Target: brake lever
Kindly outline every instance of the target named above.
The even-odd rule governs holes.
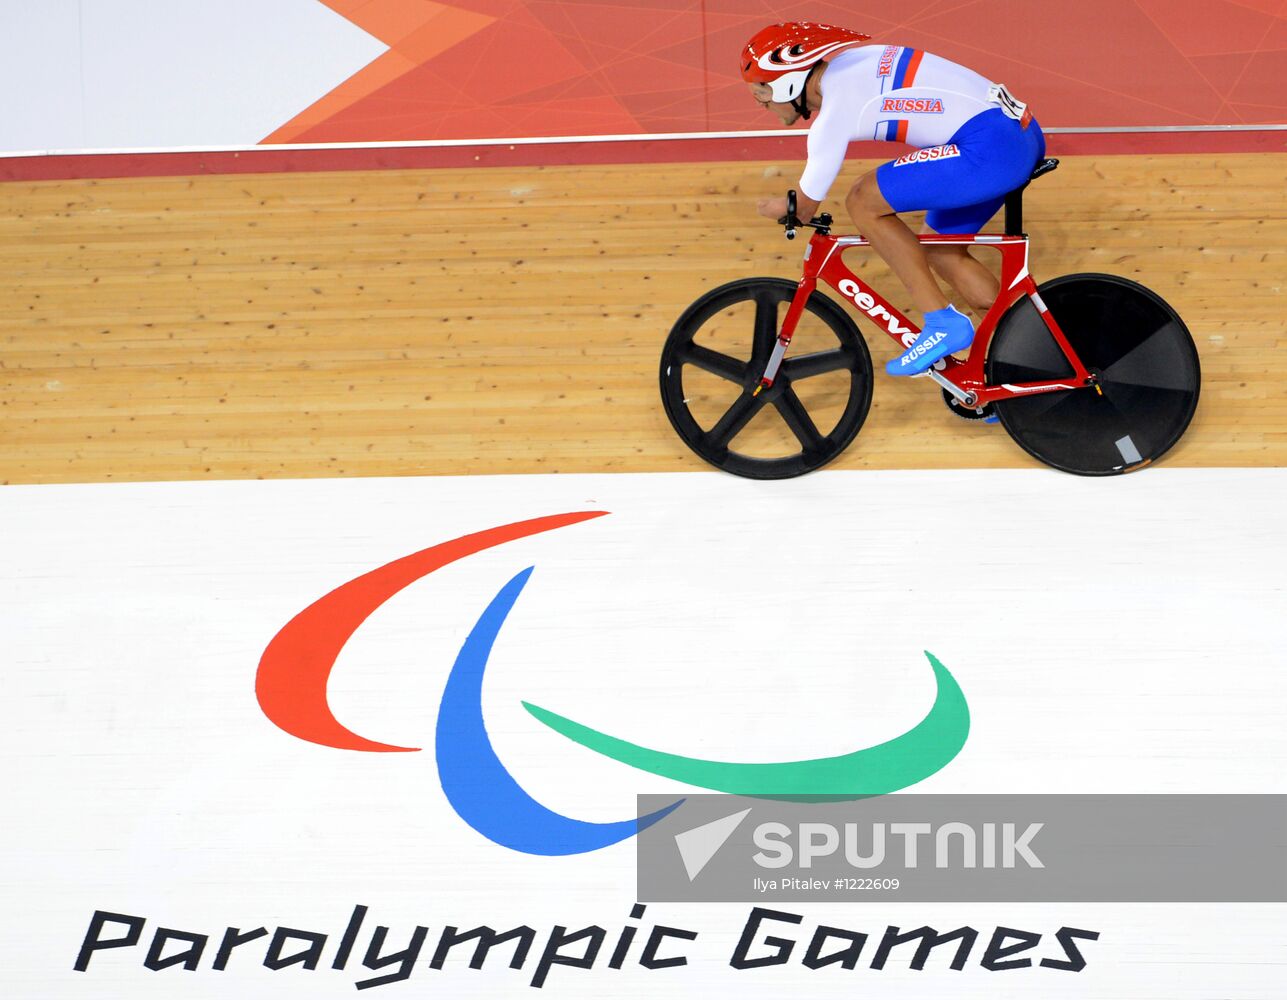
[[[787,240],[794,240],[796,233],[796,228],[804,224],[796,217],[797,205],[797,195],[795,189],[790,189],[787,194],[787,213],[777,221],[786,227],[785,233]]]

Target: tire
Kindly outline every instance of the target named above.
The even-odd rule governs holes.
[[[664,410],[678,435],[699,457],[725,472],[752,479],[784,479],[806,474],[832,461],[854,438],[866,418],[872,397],[872,369],[869,351],[855,323],[836,302],[815,291],[805,305],[811,331],[818,330],[824,349],[784,360],[773,386],[753,396],[777,339],[779,304],[792,301],[798,285],[783,279],[763,277],[737,280],[709,291],[689,306],[673,327],[663,347],[660,366],[660,389]],[[803,381],[830,373],[846,373],[830,380],[844,398],[839,417],[829,431],[820,429],[798,392]],[[789,432],[781,432],[783,454],[758,455],[736,450],[738,435],[767,417],[767,409],[775,409]],[[711,413],[694,414],[692,404],[699,378],[692,369],[704,372],[706,384],[717,375]],[[718,330],[731,347],[719,351],[697,342],[700,335]],[[746,331],[735,318],[739,306],[754,303],[753,316]],[[711,400],[712,393],[702,391],[703,400]],[[732,324],[731,335],[722,325]]]
[[[1084,366],[1099,378],[1099,393],[1092,387],[1022,396],[997,402],[994,409],[1007,432],[1029,454],[1055,469],[1086,476],[1114,475],[1136,470],[1159,460],[1184,434],[1196,410],[1200,388],[1200,365],[1195,345],[1184,323],[1171,307],[1152,291],[1130,280],[1107,274],[1076,274],[1057,278],[1040,286],[1038,292]],[[988,385],[1029,382],[1069,377],[1073,372],[1033,302],[1026,297],[1006,312],[991,342],[985,370]]]

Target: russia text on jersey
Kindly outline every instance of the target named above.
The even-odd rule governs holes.
[[[944,108],[942,100],[938,98],[884,98],[881,109],[882,112],[944,114]]]
[[[960,150],[956,144],[948,144],[946,145],[924,148],[905,155],[893,161],[893,166],[897,167],[913,163],[924,162],[960,156]]]

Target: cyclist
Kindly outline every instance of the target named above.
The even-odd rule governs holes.
[[[755,99],[787,125],[817,115],[807,135],[808,160],[798,185],[797,216],[810,220],[834,183],[851,140],[881,140],[905,143],[918,148],[862,176],[846,195],[845,205],[856,226],[901,279],[924,316],[924,330],[905,353],[885,366],[892,375],[920,375],[943,357],[970,347],[974,336],[973,323],[949,302],[934,277],[936,271],[976,310],[987,311],[1000,291],[996,277],[963,246],[923,246],[896,213],[927,208],[926,231],[944,234],[976,234],[1003,203],[1006,194],[1025,183],[1045,150],[1043,133],[1029,110],[1004,89],[969,69],[918,49],[893,45],[866,45],[870,36],[835,26],[789,21],[767,27],[752,37],[742,52],[741,71]],[[759,213],[774,220],[786,214],[786,197],[760,200]]]

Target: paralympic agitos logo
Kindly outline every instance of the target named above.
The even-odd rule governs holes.
[[[462,646],[447,679],[437,717],[434,748],[441,787],[452,808],[472,829],[497,844],[532,855],[569,855],[597,850],[631,837],[678,807],[683,799],[650,814],[612,823],[587,822],[553,812],[530,796],[497,756],[488,735],[481,707],[482,682],[494,641],[534,569],[528,566],[507,582],[486,607]],[[497,527],[444,542],[381,566],[340,586],[301,611],[270,641],[259,663],[255,689],[261,709],[274,724],[297,738],[330,747],[361,752],[414,752],[420,748],[396,746],[367,739],[347,729],[333,716],[327,700],[327,681],[341,649],[365,620],[391,597],[445,565],[508,542],[604,516],[604,511],[587,511],[543,517]],[[533,704],[522,703],[533,718],[581,746],[633,768],[708,790],[745,795],[862,797],[893,792],[920,781],[941,769],[959,753],[969,733],[969,711],[963,694],[948,670],[927,652],[937,683],[936,701],[923,720],[907,732],[883,744],[832,757],[784,762],[740,763],[691,758],[640,746],[612,737]]]

